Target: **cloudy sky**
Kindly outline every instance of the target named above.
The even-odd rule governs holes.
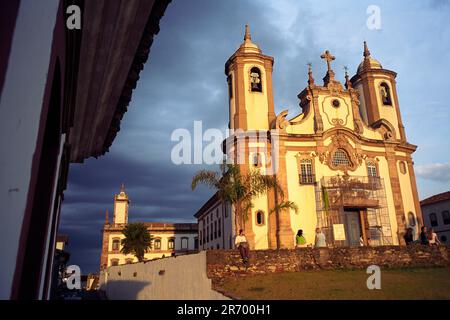
[[[372,56],[380,61],[383,67],[397,72],[399,102],[408,140],[419,147],[414,156],[419,194],[421,199],[436,193],[450,190],[450,142],[449,109],[450,93],[448,82],[450,75],[450,2],[434,0],[406,1],[330,1],[182,0],[174,0],[169,6],[160,24],[161,29],[152,46],[149,60],[143,71],[128,112],[124,116],[121,129],[109,153],[98,159],[87,159],[84,164],[73,164],[70,169],[69,182],[62,210],[61,232],[70,235],[71,263],[80,265],[83,273],[98,271],[101,243],[101,231],[106,209],[112,212],[114,195],[124,182],[131,200],[129,220],[184,222],[194,221],[193,214],[211,194],[209,189],[190,190],[190,180],[195,171],[207,166],[193,165],[174,165],[171,161],[171,150],[176,143],[171,141],[171,133],[179,127],[193,131],[193,121],[202,121],[204,130],[210,128],[226,129],[228,121],[228,101],[224,64],[242,42],[245,23],[250,24],[253,41],[258,44],[264,53],[275,58],[273,78],[276,113],[288,108],[290,118],[299,112],[297,95],[305,86],[307,79],[307,63],[312,62],[316,83],[325,75],[326,65],[319,57],[328,48],[336,57],[333,67],[339,80],[343,80],[343,66],[348,66],[352,76],[362,59],[362,42],[367,39]],[[367,8],[371,5],[378,5],[381,16],[381,30],[370,30],[367,26]]]

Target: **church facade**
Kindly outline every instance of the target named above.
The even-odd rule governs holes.
[[[145,253],[144,259],[149,260],[185,254],[193,251],[198,250],[198,236],[196,223],[175,223],[153,222],[143,222],[147,228],[152,238],[151,246],[150,250]],[[103,235],[101,258],[100,259],[100,271],[110,266],[133,263],[139,261],[134,255],[121,253],[121,240],[125,238],[122,232],[128,223],[128,210],[130,201],[123,184],[120,193],[114,196],[114,212],[112,221],[109,220],[109,213],[106,211],[105,223],[102,231]]]
[[[244,41],[225,64],[225,73],[228,81],[230,129],[235,131],[224,143],[227,156],[236,160],[237,153],[246,161],[238,162],[242,172],[259,169],[263,174],[275,174],[287,200],[294,202],[299,208],[297,213],[290,209],[268,213],[282,200],[273,190],[253,200],[252,209],[242,227],[252,249],[294,248],[297,230],[302,229],[309,245],[314,243],[315,229],[319,226],[324,232],[330,246],[358,246],[362,240],[365,245],[400,245],[404,243],[403,236],[407,228],[411,227],[417,238],[422,219],[415,178],[412,156],[417,147],[408,142],[402,121],[396,87],[396,72],[383,68],[380,62],[373,58],[364,42],[363,60],[351,79],[346,70],[344,84],[337,80],[332,65],[335,57],[327,50],[320,56],[328,66],[322,84],[315,80],[310,64],[308,70],[307,85],[298,95],[301,113],[288,118],[288,110],[275,115],[272,82],[273,58],[264,54],[252,40],[247,26]],[[195,215],[199,223],[199,243],[201,249],[232,248],[235,231],[232,205],[222,203],[215,194]],[[248,138],[239,140],[239,134]],[[248,137],[258,136],[256,141]]]

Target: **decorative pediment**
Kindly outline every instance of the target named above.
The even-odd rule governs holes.
[[[275,129],[279,129],[283,131],[285,131],[287,126],[289,125],[289,121],[286,120],[286,116],[288,115],[288,110],[286,109],[279,113],[276,117],[274,125],[275,125]]]
[[[331,143],[327,146],[325,151],[314,154],[318,157],[320,162],[326,165],[333,170],[342,170],[346,175],[348,171],[354,171],[362,164],[364,160],[367,156],[356,149],[351,145],[346,135],[341,133],[338,131],[331,139]]]
[[[375,129],[381,133],[384,139],[389,141],[391,140],[395,140],[396,134],[395,128],[394,127],[388,120],[384,119],[380,119],[372,124],[371,127]]]

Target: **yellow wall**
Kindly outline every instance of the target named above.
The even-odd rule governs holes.
[[[115,223],[119,224],[123,224],[127,223],[126,218],[126,214],[127,206],[128,206],[127,202],[123,201],[120,202],[116,201],[115,204]]]

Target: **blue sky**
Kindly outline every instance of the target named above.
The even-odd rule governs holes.
[[[72,254],[71,263],[80,265],[84,273],[98,270],[101,242],[101,230],[104,219],[104,210],[113,210],[113,197],[123,181],[131,199],[130,220],[193,222],[193,215],[212,192],[206,189],[190,191],[190,180],[195,171],[206,166],[190,165],[177,166],[171,163],[170,152],[175,143],[170,140],[171,132],[179,127],[193,130],[193,121],[203,120],[203,128],[218,128],[224,130],[228,122],[228,101],[224,64],[242,42],[245,23],[250,25],[253,41],[258,44],[264,53],[275,58],[273,81],[276,114],[288,108],[290,118],[299,112],[297,94],[305,87],[307,79],[307,63],[311,61],[316,83],[325,75],[326,65],[319,57],[327,49],[337,58],[332,65],[338,79],[344,80],[343,66],[348,66],[351,77],[362,59],[363,41],[367,41],[373,57],[379,60],[384,68],[398,72],[397,84],[400,107],[408,141],[419,146],[414,156],[419,195],[421,199],[436,193],[450,190],[450,146],[449,111],[450,91],[448,80],[450,69],[450,1],[424,0],[416,1],[257,1],[174,0],[169,6],[160,24],[161,29],[152,46],[149,60],[145,66],[128,111],[125,115],[118,135],[109,153],[98,159],[87,159],[84,164],[71,164],[68,187],[62,209],[61,232],[69,234]],[[377,5],[381,11],[381,30],[368,30],[366,23],[369,16],[366,12],[368,5]]]

